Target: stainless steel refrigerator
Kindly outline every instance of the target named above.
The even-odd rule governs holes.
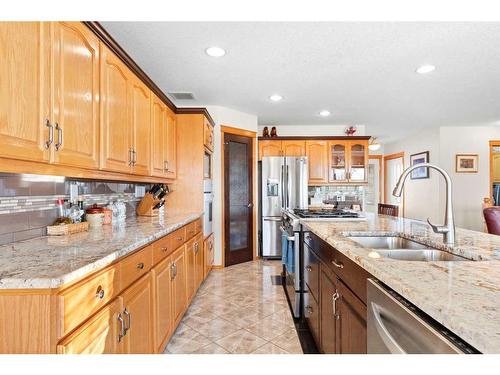
[[[261,215],[262,257],[281,257],[282,251],[281,233],[280,228],[282,211],[298,208],[306,209],[308,206],[308,171],[307,157],[263,157],[261,164]]]

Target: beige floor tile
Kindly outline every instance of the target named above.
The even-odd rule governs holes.
[[[245,309],[241,309],[227,314],[221,314],[220,317],[240,327],[240,328],[244,328],[254,324],[260,320],[259,314],[255,311]]]
[[[243,329],[237,331],[230,335],[224,337],[216,341],[216,345],[217,344],[221,346],[225,349],[232,353],[237,354],[248,354],[252,352],[261,346],[267,343],[265,340]]]
[[[279,336],[271,340],[272,343],[292,354],[302,354],[303,352],[295,329],[290,329],[290,330]]]
[[[202,311],[195,313],[188,315],[187,315],[183,318],[182,323],[193,329],[197,330],[198,327],[208,322],[217,317],[216,315],[210,312],[206,311]]]
[[[265,344],[254,351],[250,354],[290,354],[290,353],[271,343],[267,343]]]
[[[240,329],[240,327],[221,318],[218,317],[194,329],[206,337],[214,341],[225,336],[227,336],[235,332]]]
[[[246,328],[245,329],[254,334],[268,341],[270,341],[274,338],[281,335],[290,330],[289,325],[281,322],[269,319],[264,319],[257,322],[257,323]]]
[[[187,329],[180,332],[180,333],[176,331],[175,335],[171,339],[166,349],[169,352],[173,354],[184,354],[191,353],[212,342],[211,341],[199,333],[192,329]]]
[[[229,352],[220,346],[214,343],[211,343],[191,353],[192,354],[229,354]]]

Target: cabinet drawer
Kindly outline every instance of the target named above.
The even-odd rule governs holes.
[[[60,301],[63,314],[63,335],[65,335],[89,317],[95,312],[100,309],[117,296],[121,289],[121,271],[119,266],[112,266],[80,282],[66,290],[62,291],[60,295],[61,299]]]
[[[186,230],[186,240],[188,240],[192,238],[196,235],[196,226],[195,222],[191,222],[185,226]]]
[[[319,299],[319,260],[307,244],[304,244],[304,281],[306,286],[308,287],[314,298],[317,302]]]
[[[122,282],[121,286],[124,289],[131,285],[134,281],[138,279],[142,276],[149,272],[152,267],[152,259],[153,247],[150,245],[129,256],[120,262],[121,270]]]
[[[178,249],[181,246],[185,243],[186,239],[186,227],[183,227],[179,229],[170,234],[171,238],[171,245],[174,250]]]
[[[314,234],[310,232],[306,232],[304,238],[305,243],[313,249],[314,253],[318,255],[320,260],[326,264],[351,290],[366,304],[367,283],[367,279],[371,277],[369,273],[346,256],[322,240]]]
[[[162,260],[172,253],[174,249],[172,243],[172,234],[170,234],[156,241],[152,244],[153,250],[153,265],[158,264]]]
[[[315,341],[319,348],[320,341],[319,312],[319,308],[318,304],[315,300],[311,295],[310,290],[305,286],[304,301],[304,308],[303,315],[307,323]]]

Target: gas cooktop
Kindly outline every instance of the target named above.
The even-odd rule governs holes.
[[[350,211],[339,210],[333,209],[295,209],[294,212],[295,215],[301,218],[358,218],[360,217],[359,213]]]

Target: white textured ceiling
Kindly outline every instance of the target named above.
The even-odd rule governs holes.
[[[171,22],[102,22],[105,28],[152,78],[164,92],[193,92],[196,101],[173,101],[179,106],[220,105],[258,115],[259,124],[295,125],[300,124],[365,124],[367,133],[388,141],[410,135],[426,128],[438,126],[487,124],[500,121],[500,23],[267,23]],[[204,51],[209,45],[226,48],[226,57],[209,58]],[[415,69],[422,64],[436,64],[437,70],[427,75],[416,74]],[[274,92],[284,96],[283,102],[273,103],[267,99]],[[329,109],[333,114],[327,118],[319,117],[318,112],[323,109]]]

